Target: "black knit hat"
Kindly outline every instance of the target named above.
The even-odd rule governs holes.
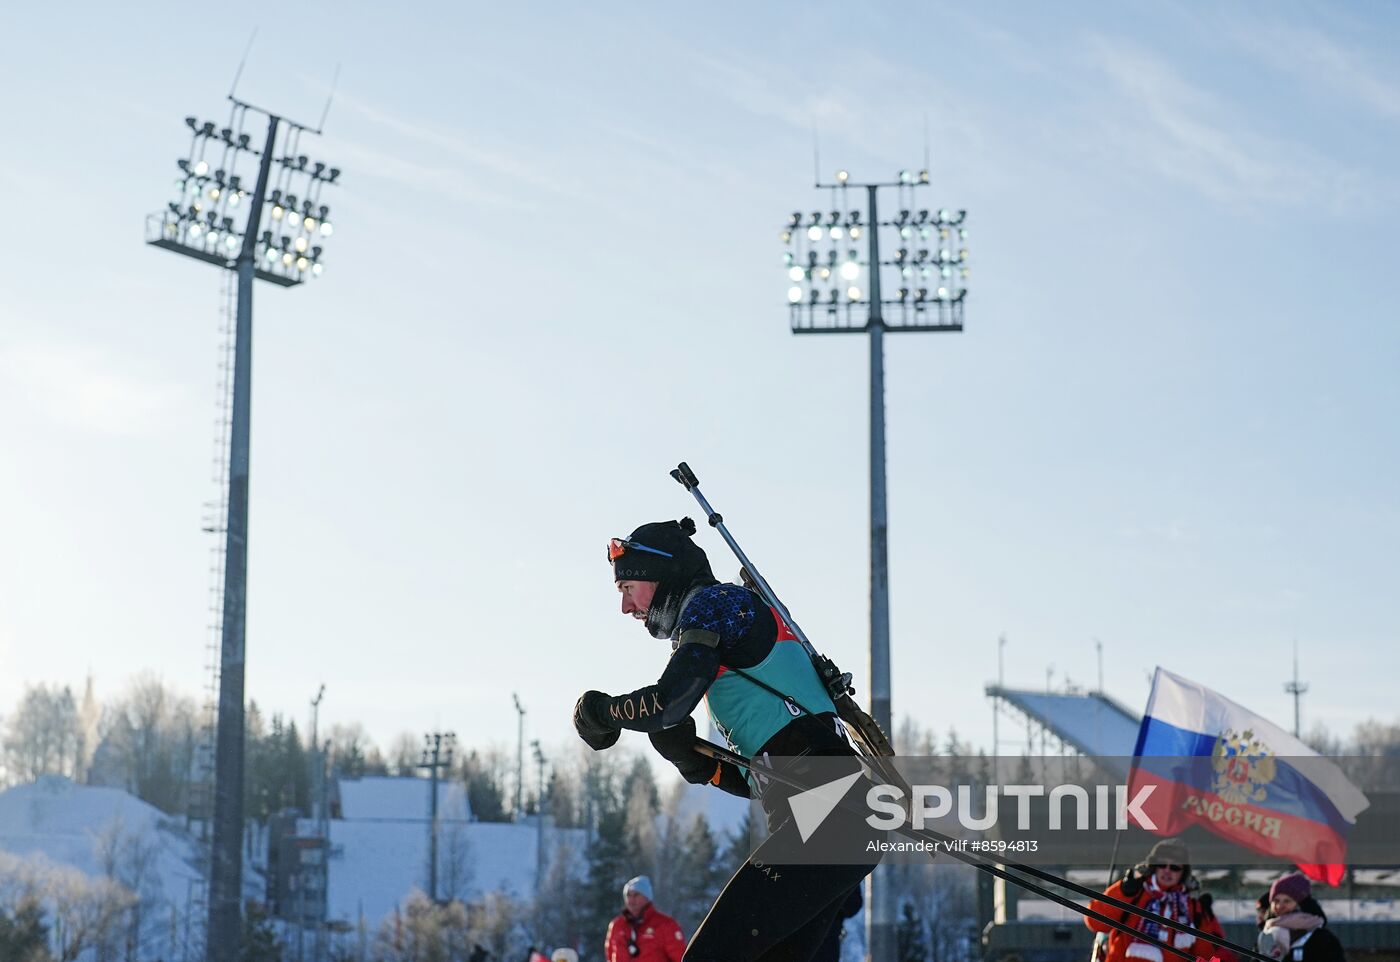
[[[614,581],[632,580],[657,582],[657,587],[646,616],[645,625],[649,633],[659,639],[669,638],[674,631],[686,593],[694,587],[716,583],[705,552],[690,539],[697,529],[692,519],[687,517],[676,521],[657,522],[640,526],[629,536],[623,554],[613,559]]]
[[[707,558],[703,550],[690,539],[697,529],[692,519],[687,517],[677,521],[667,521],[645,524],[634,530],[626,540],[628,544],[624,552],[613,561],[614,581],[632,580],[664,583],[679,579],[690,580],[697,572],[709,570]]]

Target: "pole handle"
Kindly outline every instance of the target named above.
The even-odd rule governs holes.
[[[680,462],[676,469],[672,470],[670,474],[677,482],[682,484],[688,491],[700,485],[698,479],[686,462]]]

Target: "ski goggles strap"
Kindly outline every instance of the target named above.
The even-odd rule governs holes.
[[[629,550],[641,551],[668,558],[675,557],[672,553],[658,549],[633,541],[615,538],[609,540],[607,549],[609,562],[615,561]]]

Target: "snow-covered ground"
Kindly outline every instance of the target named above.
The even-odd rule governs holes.
[[[123,790],[79,785],[54,775],[0,792],[0,852],[68,866],[92,878],[112,877],[139,892],[168,928],[173,917],[179,929],[201,924],[203,884],[198,869],[198,844],[182,823]],[[429,850],[427,810],[429,783],[422,779],[363,779],[339,784],[344,819],[331,820],[328,904],[330,918],[375,926],[417,889],[427,890]],[[540,833],[535,823],[472,823],[461,786],[440,785],[438,875],[440,895],[475,900],[492,891],[527,900],[535,894]],[[687,786],[678,813],[682,822],[703,814],[718,837],[741,827],[748,803],[705,786]],[[253,830],[246,842],[258,850],[245,859],[245,896],[264,898],[264,881],[255,869],[266,862],[266,832]],[[547,827],[543,837],[547,862],[563,847],[572,852],[582,871],[584,830]],[[315,822],[301,821],[299,832],[313,835]]]
[[[133,941],[142,958],[184,959],[201,944],[206,915],[202,882],[197,865],[197,845],[180,823],[122,789],[76,785],[62,776],[47,776],[34,783],[13,787],[0,794],[0,874],[20,884],[8,893],[12,898],[31,892],[38,895],[53,924],[51,936],[65,952],[75,951],[74,939],[100,938],[94,930],[79,936],[83,917],[95,917],[118,899],[130,908],[115,923],[120,931],[108,931],[108,938]],[[82,959],[97,951],[92,942],[83,942]]]
[[[196,847],[179,822],[137,798],[118,789],[76,785],[62,776],[47,776],[34,783],[13,787],[0,793],[0,849],[20,857],[39,855],[97,877],[113,873],[120,879],[140,869],[143,884],[150,884],[152,896],[168,904],[183,905],[191,884],[199,879]]]

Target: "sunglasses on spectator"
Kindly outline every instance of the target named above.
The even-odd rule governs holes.
[[[1164,868],[1179,873],[1183,872],[1185,869],[1184,865],[1164,863],[1155,867],[1160,868]]]
[[[646,552],[673,559],[673,554],[659,549],[653,548],[637,542],[614,538],[608,542],[608,561],[614,561],[629,550],[634,550]]]

